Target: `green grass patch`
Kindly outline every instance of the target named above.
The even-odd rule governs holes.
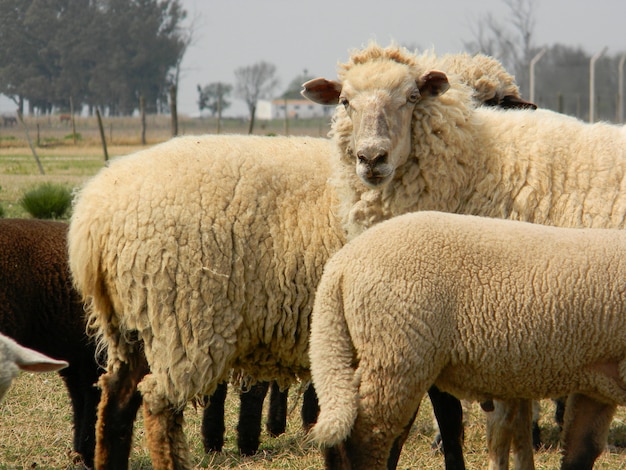
[[[71,206],[72,196],[71,191],[66,187],[62,185],[46,182],[31,190],[25,193],[19,202],[23,209],[35,218],[44,219],[57,219],[62,218],[68,213]]]

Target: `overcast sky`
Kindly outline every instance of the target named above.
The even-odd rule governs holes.
[[[319,0],[305,2],[290,0],[180,0],[191,18],[196,18],[195,40],[183,59],[178,108],[181,113],[198,114],[196,86],[218,81],[235,84],[234,70],[263,60],[275,64],[281,82],[278,90],[281,94],[293,79],[306,69],[312,75],[335,79],[337,61],[346,61],[350,49],[360,48],[373,38],[383,46],[393,41],[422,49],[433,47],[438,54],[462,51],[464,42],[472,40],[477,21],[490,13],[504,23],[509,17],[509,10],[503,0],[447,0],[439,1],[405,0]],[[537,46],[559,44],[580,46],[591,55],[607,46],[611,55],[626,51],[626,0],[535,0],[536,23],[535,38]],[[234,99],[229,113],[247,114],[247,109],[242,101]]]
[[[433,47],[438,54],[462,51],[464,41],[471,41],[477,21],[490,13],[503,23],[510,15],[503,0],[446,0],[438,1],[404,0],[317,0],[304,2],[296,0],[180,0],[190,19],[195,19],[195,40],[184,56],[179,92],[178,111],[183,114],[198,114],[196,86],[219,81],[234,84],[234,70],[263,60],[275,64],[280,81],[278,93],[282,93],[291,81],[306,69],[311,75],[335,79],[337,62],[346,60],[351,49],[363,47],[371,38],[386,46],[393,40],[401,44],[422,49]],[[626,51],[626,0],[535,0],[536,23],[535,40],[537,46],[559,43],[572,46],[580,46],[591,55],[607,46],[610,55]],[[233,103],[227,114],[248,115],[243,101],[231,97]],[[0,103],[0,111],[8,109]],[[9,110],[15,106],[10,102]]]

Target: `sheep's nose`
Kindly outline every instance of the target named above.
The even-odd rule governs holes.
[[[361,153],[357,154],[357,156],[359,163],[366,165],[371,168],[372,168],[380,164],[385,164],[387,161],[388,155],[386,151],[380,151],[373,157],[368,157],[365,153]]]

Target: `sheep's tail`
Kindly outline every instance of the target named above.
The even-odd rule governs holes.
[[[85,201],[81,201],[79,192],[79,197],[75,198],[72,218],[68,229],[68,246],[69,264],[73,285],[80,294],[85,305],[87,335],[95,337],[98,350],[96,356],[101,357],[106,346],[103,340],[107,326],[118,321],[112,322],[114,311],[111,300],[105,285],[101,260],[101,248],[96,233],[99,229],[87,215],[91,212]]]
[[[342,275],[331,271],[333,264],[328,264],[317,291],[312,316],[310,346],[311,371],[314,387],[319,399],[320,413],[317,422],[311,431],[310,438],[319,445],[330,447],[345,441],[350,434],[357,415],[359,379],[354,366],[355,362],[354,349],[344,314],[341,284]]]

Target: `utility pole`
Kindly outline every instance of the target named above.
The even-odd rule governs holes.
[[[607,47],[605,46],[601,51],[597,53],[591,58],[590,63],[590,68],[589,103],[589,122],[592,123],[594,122],[595,114],[595,62],[606,53]]]
[[[535,103],[535,72],[534,74],[535,65],[542,57],[547,51],[545,47],[530,60],[529,82],[529,86],[530,102]]]
[[[222,107],[222,97],[221,82],[217,82],[217,128],[216,133],[219,134],[221,133]]]
[[[618,66],[618,97],[617,110],[618,108],[617,117],[617,124],[624,124],[624,64],[626,60],[626,52],[621,57]]]

